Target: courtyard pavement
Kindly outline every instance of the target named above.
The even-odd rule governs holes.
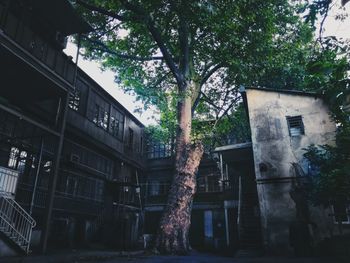
[[[129,252],[119,252],[97,251],[76,251],[63,251],[52,253],[45,255],[34,255],[19,257],[0,258],[0,263],[77,263],[92,262],[119,263],[179,263],[185,262],[186,263],[206,263],[210,262],[217,263],[294,263],[325,263],[348,262],[346,261],[338,261],[333,258],[312,258],[314,257],[307,258],[285,257],[267,257],[245,258],[224,257],[212,254],[193,252],[187,256],[171,256],[149,255],[144,254],[143,251]]]

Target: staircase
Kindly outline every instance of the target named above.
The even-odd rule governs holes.
[[[29,252],[30,241],[33,227],[35,227],[36,223],[34,219],[14,200],[12,198],[5,195],[0,195],[0,232],[15,246],[27,255]]]
[[[0,166],[0,233],[2,233],[2,237],[18,249],[26,254],[30,253],[29,252],[29,248],[32,231],[32,228],[35,227],[36,223],[34,219],[14,200],[17,185],[18,177],[19,176],[18,171]]]

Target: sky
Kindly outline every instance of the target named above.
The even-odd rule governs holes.
[[[78,65],[101,86],[108,92],[130,112],[141,121],[144,125],[156,124],[159,119],[159,114],[154,110],[149,110],[142,113],[143,114],[134,113],[135,109],[143,103],[139,102],[136,102],[134,96],[124,93],[120,87],[114,81],[114,74],[111,70],[101,71],[98,62],[90,61],[85,60],[80,56],[78,61]],[[324,24],[324,29],[323,36],[328,36],[332,35],[338,38],[345,38],[350,39],[350,2],[345,6],[345,10],[340,10],[338,6],[333,6]],[[69,55],[75,59],[76,53],[76,46],[72,43],[69,42],[65,51]],[[348,14],[348,17],[342,21],[334,19],[338,13]]]

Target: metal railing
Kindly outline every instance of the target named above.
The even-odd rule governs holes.
[[[16,189],[18,179],[18,175],[19,175],[18,171],[10,169],[3,167],[0,166],[0,195],[4,195],[9,197],[14,196]]]
[[[32,231],[36,224],[35,220],[14,200],[10,198],[4,196],[0,196],[0,231],[4,233],[4,234],[21,248],[25,253],[29,253],[29,249]]]

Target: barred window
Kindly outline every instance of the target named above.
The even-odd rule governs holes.
[[[302,119],[302,116],[298,115],[300,116],[286,116],[289,130],[289,135],[292,137],[303,135],[305,134],[304,127]]]

